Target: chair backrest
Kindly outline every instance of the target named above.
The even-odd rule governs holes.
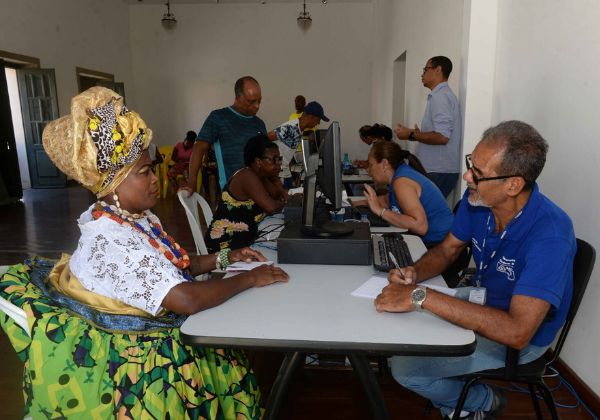
[[[198,255],[207,255],[208,251],[205,244],[201,228],[198,210],[198,204],[202,211],[206,225],[209,226],[212,221],[213,214],[209,204],[202,196],[197,193],[193,193],[189,198],[187,191],[182,190],[177,193],[179,199],[185,210],[186,214],[192,233]]]
[[[577,251],[574,258],[573,269],[573,292],[570,306],[565,323],[559,335],[556,346],[554,347],[552,360],[548,364],[553,363],[558,357],[565,341],[568,333],[578,310],[593,270],[596,257],[596,252],[593,246],[581,239],[577,238]]]

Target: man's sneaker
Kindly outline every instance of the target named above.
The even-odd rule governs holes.
[[[491,389],[493,393],[493,398],[491,407],[489,411],[479,411],[471,413],[469,415],[459,418],[462,420],[493,420],[500,416],[504,411],[506,407],[507,403],[506,395],[502,389],[492,386],[488,385]],[[450,416],[445,418],[451,418]]]
[[[493,393],[493,399],[491,407],[488,413],[489,417],[493,419],[502,415],[506,407],[507,403],[507,399],[505,393],[502,389],[490,385],[490,387]]]

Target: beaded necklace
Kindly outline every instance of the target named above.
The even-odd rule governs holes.
[[[137,218],[120,215],[104,202],[97,202],[95,210],[92,211],[92,217],[96,220],[102,217],[106,217],[122,225],[128,225],[146,236],[150,244],[162,254],[181,271],[182,275],[188,280],[194,280],[187,270],[190,265],[190,260],[186,251],[169,235],[165,232],[159,224],[151,220],[147,211],[140,215],[135,215]],[[144,217],[148,217],[148,221],[150,225],[151,232],[148,231],[136,221]]]

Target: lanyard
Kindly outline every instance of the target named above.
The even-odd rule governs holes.
[[[504,229],[500,237],[500,239],[497,245],[491,254],[486,264],[484,264],[485,254],[485,250],[487,239],[491,229],[490,225],[491,217],[491,211],[487,218],[485,234],[482,244],[481,252],[482,256],[479,265],[478,273],[476,279],[476,286],[480,288],[481,281],[483,277],[500,248],[504,239],[508,232],[508,228],[520,217],[524,210],[520,210],[515,216],[507,225]]]

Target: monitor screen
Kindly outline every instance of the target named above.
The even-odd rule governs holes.
[[[353,227],[346,223],[331,222],[327,219],[328,211],[325,212],[325,220],[317,216],[318,208],[316,194],[318,187],[322,194],[331,203],[328,209],[339,209],[342,205],[342,179],[340,129],[338,122],[334,121],[331,125],[322,139],[318,154],[305,154],[305,164],[306,174],[304,182],[304,189],[302,223],[302,232],[310,236],[327,237],[343,236],[353,233]],[[308,150],[307,144],[303,142],[303,150]]]
[[[333,121],[321,142],[319,150],[319,158],[320,162],[317,169],[317,181],[320,187],[321,191],[331,203],[335,210],[341,209],[342,203],[342,189],[343,187],[341,177],[342,173],[341,160],[342,162],[339,121]]]

